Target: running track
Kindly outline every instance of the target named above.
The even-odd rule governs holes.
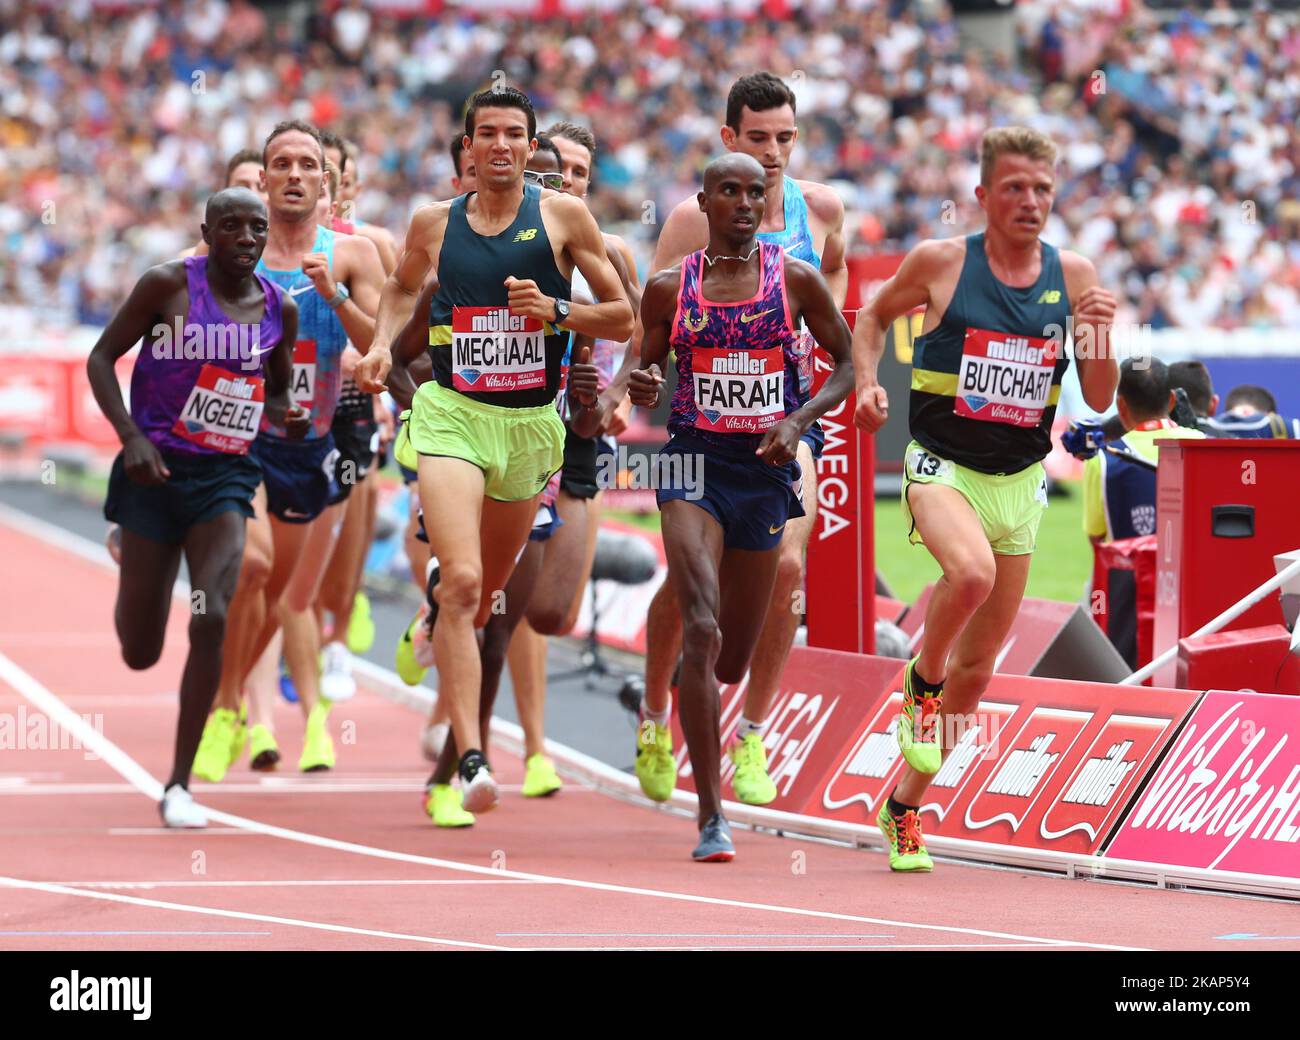
[[[915,949],[1278,948],[1294,944],[1218,937],[1277,932],[1278,908],[1272,901],[1052,877],[941,861],[931,876],[892,876],[881,853],[736,829],[738,859],[730,865],[695,865],[689,859],[695,827],[681,815],[612,798],[571,780],[555,798],[534,802],[519,796],[520,763],[498,747],[493,758],[505,787],[501,805],[470,830],[437,831],[420,809],[425,766],[417,751],[418,715],[366,689],[330,715],[340,765],[331,775],[296,773],[302,716],[283,704],[276,724],[286,758],[279,774],[254,774],[241,762],[220,785],[195,784],[198,801],[226,816],[205,831],[173,832],[160,827],[153,789],[168,770],[187,611],[175,605],[162,661],[147,673],[131,673],[119,658],[111,620],[116,578],[105,553],[76,552],[0,512],[0,552],[8,578],[0,605],[0,790],[0,949],[661,949],[668,948]],[[35,750],[44,711],[96,717],[110,746],[102,758],[79,748]]]

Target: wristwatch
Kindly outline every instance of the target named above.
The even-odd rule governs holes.
[[[345,284],[339,283],[336,288],[336,294],[328,301],[328,305],[336,311],[350,298],[350,294]]]
[[[562,327],[568,319],[570,314],[570,302],[566,300],[557,298],[555,301],[555,318],[552,320],[554,325]]]

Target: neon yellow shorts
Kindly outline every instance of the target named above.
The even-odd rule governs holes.
[[[394,451],[399,462],[414,470],[419,466],[414,454],[462,459],[480,468],[485,476],[485,496],[501,501],[520,501],[536,496],[562,464],[565,427],[553,404],[524,408],[510,408],[478,402],[432,381],[422,384],[416,393],[410,415],[403,427],[409,444],[398,443]]]
[[[1033,552],[1042,515],[1047,506],[1045,470],[1038,462],[1016,473],[1002,476],[986,474],[938,457],[912,440],[904,453],[905,479],[902,495],[903,511],[909,525],[909,540],[914,544],[923,544],[908,503],[908,489],[914,483],[935,483],[954,488],[970,503],[982,525],[993,552],[1005,555],[1021,555]]]

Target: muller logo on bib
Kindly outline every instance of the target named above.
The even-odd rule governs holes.
[[[691,354],[695,404],[698,410],[696,427],[717,432],[752,433],[762,432],[779,422],[785,415],[784,358],[781,350],[753,351],[697,348]]]
[[[546,386],[546,365],[544,328],[540,319],[513,314],[505,307],[458,307],[452,309],[453,387],[461,391],[495,392],[541,388]]]

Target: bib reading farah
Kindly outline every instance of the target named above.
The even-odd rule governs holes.
[[[1070,362],[1063,346],[1070,310],[1058,250],[1042,241],[1040,274],[1032,286],[1021,288],[1006,285],[991,272],[984,249],[984,234],[966,237],[966,254],[953,297],[937,327],[916,339],[910,397],[910,432],[917,443],[936,456],[988,474],[1013,474],[1043,459],[1051,450],[1050,433],[1063,376]]]
[[[429,340],[434,378],[443,386],[481,402],[506,407],[536,407],[552,403],[559,392],[562,358],[570,334],[547,321],[509,313],[507,277],[534,281],[545,296],[570,300],[570,282],[559,271],[540,211],[540,188],[526,184],[515,220],[498,235],[480,235],[470,227],[466,206],[472,193],[452,201],[438,261],[439,288],[433,296],[429,317]]]

